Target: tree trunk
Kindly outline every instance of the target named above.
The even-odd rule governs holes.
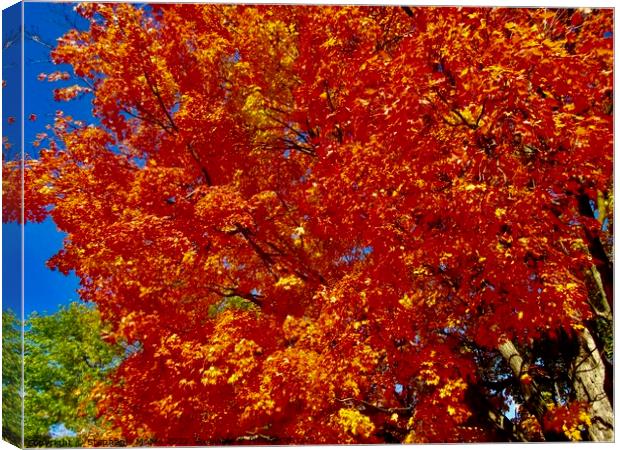
[[[596,316],[608,321],[613,322],[613,316],[611,306],[608,300],[601,276],[595,265],[591,266],[590,274],[598,292],[596,298],[590,300],[590,304]]]
[[[545,403],[543,402],[536,382],[528,375],[528,366],[523,359],[512,341],[506,340],[497,347],[500,353],[508,363],[513,373],[519,382],[521,386],[524,400],[542,425],[542,419],[547,410]]]
[[[589,402],[590,406],[589,414],[592,423],[588,430],[589,437],[593,441],[614,441],[614,418],[611,403],[604,390],[605,374],[605,368],[599,351],[591,334],[586,328],[578,332],[579,351],[572,365],[572,379],[577,401]]]

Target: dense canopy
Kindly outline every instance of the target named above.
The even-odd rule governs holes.
[[[56,90],[58,100],[91,95],[94,123],[84,123],[58,112],[49,135],[40,135],[38,158],[26,161],[26,220],[40,220],[49,215],[67,236],[62,250],[49,262],[53,268],[80,277],[82,299],[95,303],[110,329],[105,340],[136,344],[106,381],[91,392],[107,428],[100,437],[155,444],[457,442],[512,440],[612,440],[611,298],[613,13],[608,10],[298,6],[142,5],[83,3],[77,9],[91,23],[88,31],[68,31],[52,54],[55,62],[71,64],[76,85]]]
[[[122,347],[106,343],[100,336],[108,331],[102,326],[97,309],[78,303],[71,303],[52,314],[46,315],[31,313],[24,324],[25,334],[23,349],[24,384],[22,390],[22,322],[12,310],[3,311],[3,368],[3,438],[17,446],[22,446],[22,396],[24,401],[23,445],[28,448],[81,446],[85,435],[99,431],[100,426],[96,416],[96,406],[91,395],[93,387],[106,382],[108,373],[113,370],[121,360],[124,352]],[[71,432],[76,433],[75,439],[70,442],[66,439],[74,437]]]

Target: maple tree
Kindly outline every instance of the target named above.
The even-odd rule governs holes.
[[[93,394],[107,427],[101,436],[155,444],[454,442],[502,440],[613,440],[611,335],[612,305],[611,219],[612,209],[613,67],[612,10],[297,6],[139,5],[87,3],[77,9],[91,23],[88,31],[69,30],[52,53],[55,62],[71,64],[77,84],[55,91],[59,101],[91,94],[95,124],[85,124],[58,112],[50,134],[40,136],[38,158],[26,161],[26,219],[39,220],[49,215],[67,236],[62,250],[50,260],[51,267],[80,277],[82,299],[95,303],[111,330],[105,339],[140,344]]]

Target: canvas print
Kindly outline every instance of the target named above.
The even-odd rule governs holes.
[[[613,9],[581,7],[476,7],[117,3],[23,3],[3,11],[3,227],[3,438],[18,447],[80,447],[614,441],[613,388]]]

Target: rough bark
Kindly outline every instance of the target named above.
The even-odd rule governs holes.
[[[521,356],[518,350],[512,341],[506,340],[499,345],[498,349],[503,357],[508,363],[513,373],[520,383],[524,399],[527,405],[542,424],[542,418],[546,412],[546,408],[545,404],[542,400],[537,384],[528,374],[528,366]]]
[[[599,317],[611,322],[613,318],[611,306],[608,300],[601,276],[595,265],[592,265],[590,273],[593,281],[597,289],[598,294],[595,298],[590,300],[590,304],[595,314]]]
[[[590,403],[590,415],[592,424],[588,430],[589,438],[594,441],[614,441],[613,409],[610,401],[604,390],[605,374],[605,368],[599,351],[591,334],[586,328],[578,332],[579,351],[572,365],[571,371],[576,400]]]

